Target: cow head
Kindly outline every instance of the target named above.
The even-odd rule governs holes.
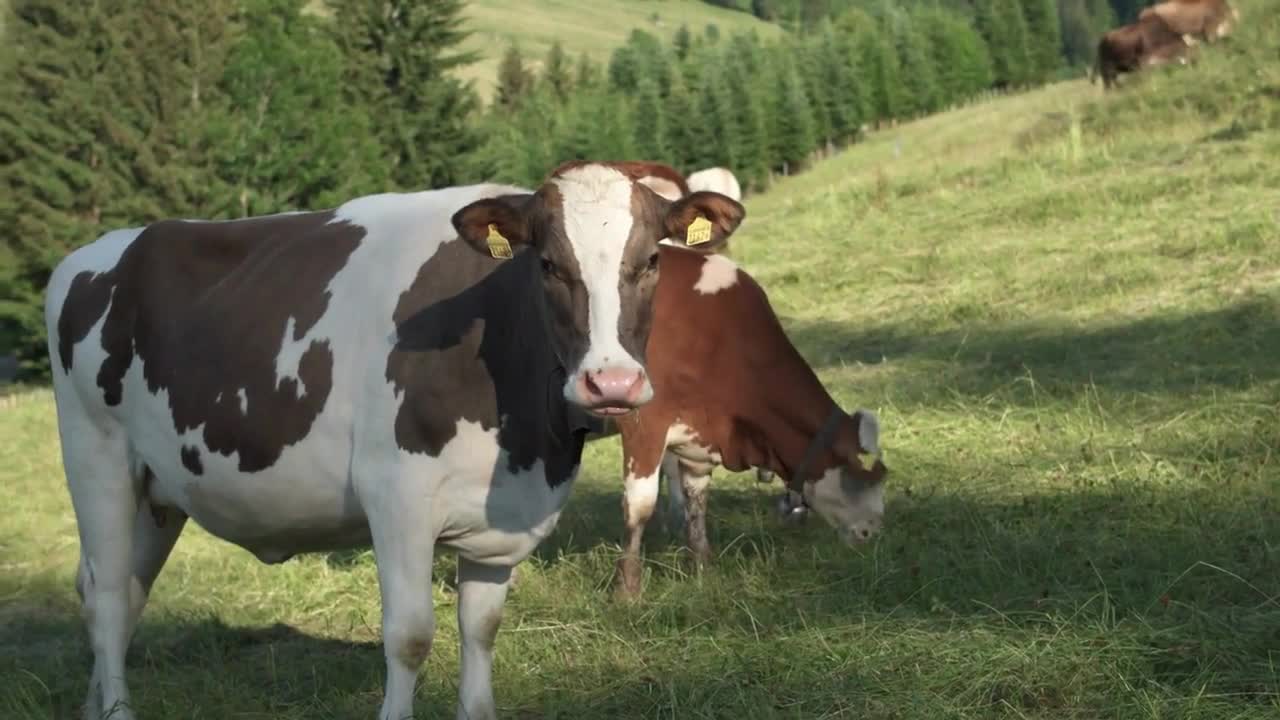
[[[459,210],[452,218],[460,237],[479,252],[491,255],[491,240],[497,235],[516,253],[534,253],[548,311],[552,344],[569,375],[562,392],[567,401],[600,416],[621,415],[650,400],[653,394],[644,366],[644,352],[650,328],[652,298],[658,275],[658,242],[667,236],[685,239],[691,228],[706,240],[688,247],[707,254],[720,248],[742,220],[746,210],[737,202],[718,193],[700,192],[670,202],[639,181],[652,173],[629,163],[576,163],[559,167],[535,193],[480,200]]]
[[[786,493],[779,507],[786,517],[802,517],[804,508],[811,508],[835,528],[845,542],[853,546],[873,538],[881,529],[884,512],[884,480],[887,470],[880,458],[878,419],[869,410],[857,410],[850,417],[856,430],[856,438],[838,438],[833,449],[841,461],[816,478],[803,483],[803,503],[796,501],[794,492]],[[861,454],[872,456],[870,468],[864,466]]]

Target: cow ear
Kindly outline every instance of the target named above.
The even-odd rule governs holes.
[[[684,246],[700,252],[712,253],[722,248],[745,216],[745,209],[741,204],[725,195],[709,191],[699,191],[673,202],[668,209],[665,221],[666,236],[674,239]]]
[[[462,208],[452,216],[452,222],[460,237],[477,251],[498,258],[510,258],[514,249],[531,243],[529,212],[533,194],[520,194],[481,199]]]

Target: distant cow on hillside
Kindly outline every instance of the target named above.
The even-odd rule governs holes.
[[[1164,21],[1174,33],[1189,35],[1208,42],[1225,37],[1230,33],[1235,22],[1239,21],[1239,12],[1225,0],[1168,0],[1141,10],[1140,20],[1157,17]]]
[[[1111,30],[1104,34],[1099,43],[1094,71],[1090,73],[1090,82],[1094,81],[1095,74],[1102,77],[1105,89],[1114,86],[1119,75],[1174,61],[1186,64],[1189,49],[1198,43],[1189,35],[1175,32],[1160,14],[1149,13],[1136,22]]]

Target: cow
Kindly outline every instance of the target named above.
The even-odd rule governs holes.
[[[692,191],[707,190],[718,192],[739,201],[743,198],[741,188],[737,179],[731,171],[722,167],[712,167],[692,173],[687,179],[688,186]]]
[[[1160,15],[1150,14],[1135,22],[1109,31],[1103,35],[1098,44],[1096,63],[1089,76],[1091,82],[1095,82],[1095,73],[1102,78],[1106,90],[1115,85],[1120,74],[1134,72],[1142,68],[1160,65],[1174,61],[1186,63],[1189,49],[1198,43],[1189,35],[1174,32]]]
[[[712,252],[736,229],[746,211],[731,198],[706,191],[667,201],[636,180],[645,173],[627,164],[574,162],[557,169],[535,191],[492,184],[360,197],[327,211],[288,213],[229,221],[168,220],[107,233],[63,259],[51,276],[45,301],[58,430],[82,551],[76,578],[94,660],[85,713],[91,719],[132,720],[124,656],[154,581],[188,519],[267,563],[281,563],[296,553],[373,546],[379,581],[386,680],[380,720],[410,718],[417,674],[433,643],[432,560],[437,545],[457,551],[461,666],[458,718],[494,718],[491,656],[512,569],[553,530],[576,476],[585,438],[605,418],[622,416],[649,401],[655,390],[643,364],[662,238],[698,236],[697,253]]]
[[[691,188],[684,176],[673,168],[665,164],[649,161],[630,161],[625,163],[632,173],[639,177],[639,181],[664,198],[671,201],[677,200],[690,194]],[[728,193],[721,193],[737,201],[741,199]],[[711,187],[702,189],[713,190]]]
[[[620,434],[623,448],[623,552],[617,563],[616,594],[625,599],[637,597],[641,589],[640,544],[645,527],[656,507],[661,473],[666,475],[671,491],[685,497],[687,544],[699,565],[712,557],[705,531],[707,492],[712,470],[718,465],[734,470],[761,468],[781,474],[796,505],[787,510],[810,508],[829,522],[850,545],[867,541],[880,530],[883,518],[885,465],[881,458],[879,421],[871,410],[843,411],[790,341],[759,283],[722,254],[700,255],[683,248],[664,246],[660,251],[661,273],[653,303],[653,327],[646,350],[647,368],[656,391],[653,400],[629,415],[611,420],[601,435]]]
[[[1140,20],[1155,17],[1162,18],[1173,32],[1190,36],[1206,42],[1211,42],[1228,36],[1239,19],[1239,12],[1225,0],[1168,0],[1143,9],[1139,16]]]

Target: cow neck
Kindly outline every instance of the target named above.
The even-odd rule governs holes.
[[[844,464],[844,454],[856,434],[849,417],[821,386],[816,377],[811,377],[805,392],[800,392],[794,383],[771,383],[773,390],[766,405],[768,416],[760,422],[763,432],[760,437],[767,445],[765,454],[772,469],[784,478],[789,488],[799,492],[804,482],[814,480],[830,469]]]
[[[485,331],[485,344],[495,343],[499,346],[483,351],[486,357],[498,356],[507,359],[492,369],[496,381],[507,392],[519,392],[521,399],[505,408],[507,417],[504,432],[523,432],[542,438],[548,449],[573,452],[575,446],[580,454],[581,442],[575,437],[595,427],[590,416],[569,404],[563,397],[563,387],[567,377],[567,367],[552,338],[553,329],[537,266],[536,253],[524,252],[504,264],[497,273],[506,276],[504,282],[491,283],[485,295],[485,316],[494,327]]]
[[[743,414],[757,427],[748,441],[761,445],[752,452],[761,462],[751,464],[763,465],[781,475],[789,486],[801,487],[804,481],[815,479],[831,468],[843,465],[848,453],[857,449],[857,431],[847,414],[842,411],[805,360],[790,342],[776,317],[771,314],[754,319],[763,342],[757,345],[773,350],[746,357],[746,361],[752,364],[748,377],[769,378],[769,382],[759,384],[753,407]]]

